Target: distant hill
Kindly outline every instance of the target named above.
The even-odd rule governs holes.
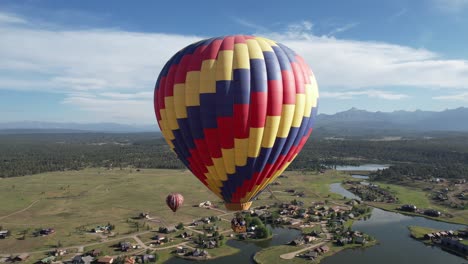
[[[68,133],[91,132],[99,132],[122,133],[147,132],[154,132],[159,131],[157,124],[151,125],[130,125],[114,123],[67,123],[49,122],[27,121],[20,122],[0,123],[0,133],[40,133]]]
[[[320,114],[317,119],[315,127],[315,136],[337,136],[341,135],[352,136],[372,135],[373,136],[385,136],[389,135],[414,133],[415,134],[441,132],[468,132],[468,108],[460,108],[438,112],[430,111],[419,111],[371,112],[354,108],[331,115],[325,114]],[[63,123],[45,122],[25,121],[21,122],[0,123],[0,134],[11,134],[16,133],[20,134],[33,133],[69,133],[92,132],[127,133],[150,132],[159,132],[158,125],[131,125],[112,123]]]
[[[405,111],[383,112],[371,112],[354,108],[331,115],[323,114],[319,115],[316,122],[316,128],[320,130],[332,131],[345,130],[356,131],[354,130],[381,131],[394,131],[399,130],[403,131],[426,132],[441,131],[464,132],[468,132],[468,108],[461,107],[456,109],[447,110],[439,112],[427,111]]]

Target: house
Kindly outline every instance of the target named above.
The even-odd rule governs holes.
[[[47,229],[42,229],[39,231],[39,235],[43,236],[47,236],[48,235],[53,234],[55,233],[55,229],[51,228],[45,228]]]
[[[141,258],[142,262],[145,263],[152,262],[156,262],[156,258],[155,255],[151,254],[144,254],[146,255],[142,255]]]
[[[125,264],[135,264],[135,259],[132,257],[127,256],[126,258],[125,256],[124,263]]]
[[[188,252],[188,248],[186,247],[178,246],[176,249],[176,254],[183,255],[184,255]]]
[[[296,239],[292,241],[288,244],[290,245],[297,246],[302,245],[304,244],[304,240],[302,239]]]
[[[141,212],[143,213],[140,213],[139,218],[142,219],[149,219],[150,218],[149,213],[145,212]]]
[[[94,257],[90,256],[86,256],[78,255],[72,259],[72,264],[90,264],[94,261]]]
[[[306,243],[310,243],[318,239],[314,236],[307,235],[303,237],[303,238],[305,242]]]
[[[185,239],[185,238],[189,238],[193,236],[194,235],[190,232],[183,232],[180,236]]]
[[[105,233],[110,232],[111,228],[111,226],[109,225],[106,225],[102,226],[98,226],[92,229],[91,232],[98,233]]]
[[[424,235],[424,239],[431,240],[435,238],[433,234],[431,233],[426,234]]]
[[[24,261],[29,258],[29,254],[25,253],[24,253],[22,254],[21,254],[15,257],[14,260],[15,261]]]
[[[343,237],[345,238],[341,238],[337,240],[337,244],[341,246],[343,246],[352,242],[352,239],[347,237]]]
[[[303,257],[311,260],[315,260],[318,256],[318,253],[314,251],[309,251],[309,252],[303,255]]]
[[[89,254],[90,255],[95,258],[101,255],[101,251],[97,249],[92,250]]]
[[[130,248],[131,250],[132,246],[130,242],[120,242],[119,244],[120,250],[123,252],[127,252]]]
[[[322,246],[320,247],[315,249],[316,252],[321,253],[327,253],[329,251],[329,247],[327,246]]]
[[[428,209],[424,211],[424,214],[430,216],[435,217],[439,217],[441,214],[441,212],[433,209]]]
[[[206,250],[202,250],[197,248],[198,249],[196,249],[192,252],[192,256],[195,257],[204,257],[208,256],[208,252]]]
[[[68,251],[61,249],[56,249],[50,253],[52,254],[50,255],[55,256],[62,256],[68,253],[66,252]]]
[[[400,208],[400,210],[410,212],[414,212],[418,209],[417,208],[415,205],[409,204],[404,204],[406,205],[402,205]]]
[[[10,232],[7,230],[3,230],[1,231],[0,232],[0,239],[4,239],[10,235]]]
[[[44,258],[39,261],[43,264],[49,264],[53,262],[54,260],[55,262],[56,257],[54,256],[51,256]]]
[[[457,251],[460,252],[464,253],[466,256],[468,253],[468,244],[465,244],[463,243],[457,239],[449,238],[445,237],[441,239],[441,245],[448,247]]]
[[[97,263],[102,264],[112,264],[114,260],[114,258],[109,256],[105,256],[100,258],[97,260]]]
[[[366,239],[362,236],[359,236],[355,238],[355,243],[358,244],[363,244],[367,243]]]

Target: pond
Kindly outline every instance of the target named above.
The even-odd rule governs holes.
[[[391,165],[385,164],[362,164],[364,165],[356,166],[336,166],[335,169],[339,171],[375,171],[385,169],[389,167]]]
[[[401,263],[448,264],[453,264],[468,263],[466,260],[448,253],[437,247],[426,246],[422,243],[411,238],[410,233],[407,227],[411,225],[415,225],[444,230],[457,230],[465,226],[435,221],[420,217],[412,217],[375,208],[370,218],[366,220],[356,221],[352,228],[366,233],[372,236],[378,240],[379,244],[368,249],[346,250],[328,258],[324,259],[321,263],[326,264],[340,264],[344,263],[351,264],[368,264],[372,263],[387,264]],[[349,192],[340,186],[342,190],[337,186],[333,184],[330,187],[332,191],[337,190],[340,195],[346,196]],[[354,198],[354,194],[352,194],[347,197]]]
[[[252,259],[255,253],[259,251],[264,248],[267,248],[272,246],[283,245],[291,241],[299,236],[301,232],[295,229],[281,228],[272,228],[273,237],[270,239],[256,242],[252,241],[243,241],[231,240],[227,241],[227,245],[240,249],[240,252],[236,254],[211,260],[200,262],[203,263],[216,263],[231,264],[250,263],[254,263]],[[171,264],[193,264],[193,261],[187,260],[180,258],[175,257],[164,263]]]

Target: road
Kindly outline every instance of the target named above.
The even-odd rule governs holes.
[[[25,211],[29,209],[35,204],[40,201],[38,200],[35,201],[28,206],[22,209],[15,212],[9,214],[5,216],[0,217],[0,221],[1,220],[14,215]]]

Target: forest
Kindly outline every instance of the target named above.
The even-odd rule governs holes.
[[[51,171],[78,170],[87,167],[98,167],[117,168],[130,166],[137,168],[159,168],[180,169],[184,167],[167,145],[159,133],[133,133],[123,134],[101,133],[47,133],[41,134],[0,134],[0,177],[13,177],[34,174]],[[413,137],[390,141],[363,138],[341,139],[332,139],[325,137],[311,137],[300,154],[288,169],[293,170],[315,170],[336,165],[353,165],[378,162],[392,164],[391,168],[380,173],[377,177],[391,178],[401,175],[423,177],[468,178],[468,135],[460,134],[448,134],[435,137]]]

